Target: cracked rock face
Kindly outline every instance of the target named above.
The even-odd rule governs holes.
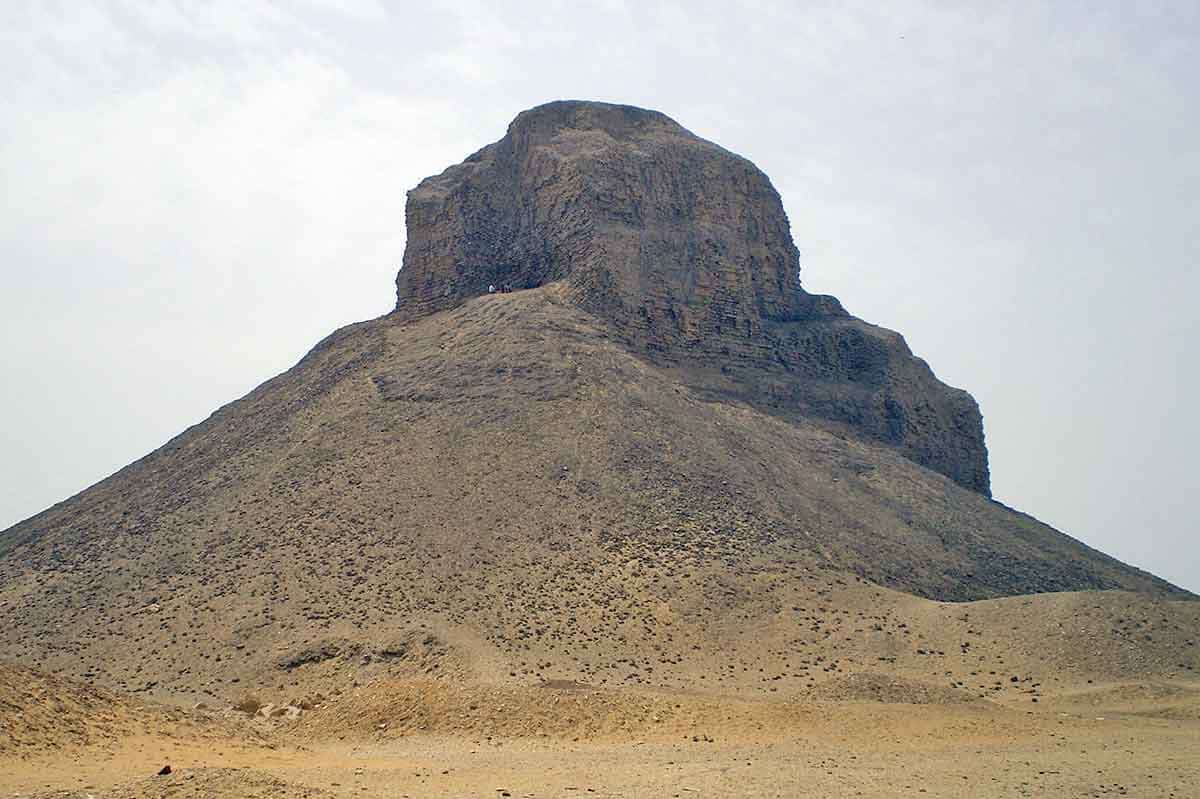
[[[847,314],[835,298],[807,294],[800,285],[798,254],[780,198],[767,177],[747,160],[698,137],[659,112],[592,102],[555,102],[519,114],[503,138],[410,191],[407,206],[408,243],[398,278],[397,317],[415,318],[456,306],[493,286],[523,290],[560,282],[568,300],[604,320],[624,344],[658,364],[678,368],[680,380],[714,396],[744,401],[786,417],[815,418],[840,431],[888,443],[913,460],[983,494],[990,491],[981,415],[970,394],[942,384],[896,333],[877,328]]]

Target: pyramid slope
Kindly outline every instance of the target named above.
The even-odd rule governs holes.
[[[923,623],[929,636],[945,636],[951,608],[904,594],[943,600],[974,600],[1037,592],[1121,589],[1183,629],[1196,629],[1189,595],[913,463],[893,450],[692,391],[676,374],[628,351],[604,323],[566,301],[560,285],[478,299],[414,321],[388,317],[342,329],[293,368],[93,488],[3,533],[0,539],[0,657],[81,674],[124,689],[234,695],[241,684],[331,678],[351,664],[402,676],[434,674],[500,680],[554,674],[587,681],[691,685],[717,667],[760,668],[812,623],[815,647],[836,629],[860,663],[914,652],[908,633]],[[1174,668],[1186,658],[1183,638],[1140,646],[1125,668]],[[879,615],[878,641],[853,634],[851,607],[858,623]],[[811,673],[795,671],[785,686],[807,689]],[[727,684],[752,686],[759,677],[729,675]],[[1001,637],[996,652],[1017,646]]]

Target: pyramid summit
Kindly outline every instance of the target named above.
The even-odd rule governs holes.
[[[785,417],[817,417],[843,430],[894,446],[911,459],[985,495],[991,492],[981,413],[970,395],[939,382],[924,362],[914,357],[900,336],[849,316],[835,298],[811,295],[801,288],[799,256],[781,200],[767,176],[749,161],[695,135],[661,113],[620,105],[566,100],[520,113],[502,139],[410,191],[407,206],[408,244],[398,279],[397,317],[410,319],[456,306],[496,285],[526,290],[560,280],[567,300],[608,323],[615,335],[655,362],[685,366],[688,381],[699,390],[745,401]]]
[[[501,140],[410,191],[407,205],[408,247],[398,281],[398,312],[418,312],[449,307],[500,282],[524,289],[564,279],[581,305],[608,313],[610,320],[630,329],[644,316],[665,316],[675,309],[689,314],[674,321],[679,343],[695,345],[720,332],[720,319],[730,315],[744,322],[791,318],[807,310],[799,283],[799,261],[780,199],[766,176],[748,161],[699,138],[660,113],[630,107],[586,102],[557,102],[520,113]],[[706,289],[712,289],[717,301],[700,304]]]

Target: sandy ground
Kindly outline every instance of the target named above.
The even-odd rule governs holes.
[[[714,715],[703,715],[705,729],[633,730],[578,742],[562,738],[416,734],[332,735],[328,739],[298,744],[305,727],[279,724],[261,740],[235,734],[219,737],[187,727],[151,730],[88,746],[75,746],[0,759],[0,796],[9,797],[362,797],[693,797],[706,796],[955,797],[1078,796],[1195,797],[1200,783],[1200,715],[1195,686],[1099,686],[1043,700],[1036,708],[996,702],[920,705],[859,702],[730,704],[727,727]],[[173,766],[171,776],[154,776],[165,763]],[[710,710],[724,701],[710,696],[703,700]],[[757,729],[754,708],[764,723]]]

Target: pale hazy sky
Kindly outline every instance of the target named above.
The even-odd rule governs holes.
[[[654,108],[760,165],[785,198],[809,291],[836,294],[855,315],[899,331],[944,381],[969,389],[983,406],[996,497],[1116,556],[1200,591],[1200,480],[1194,459],[1200,443],[1200,79],[1200,3],[889,3],[423,2],[27,2],[4,0],[0,13],[0,529],[115,471],[290,365],[334,327],[389,311],[404,243],[404,191],[501,135],[517,111],[556,98],[596,99]]]

